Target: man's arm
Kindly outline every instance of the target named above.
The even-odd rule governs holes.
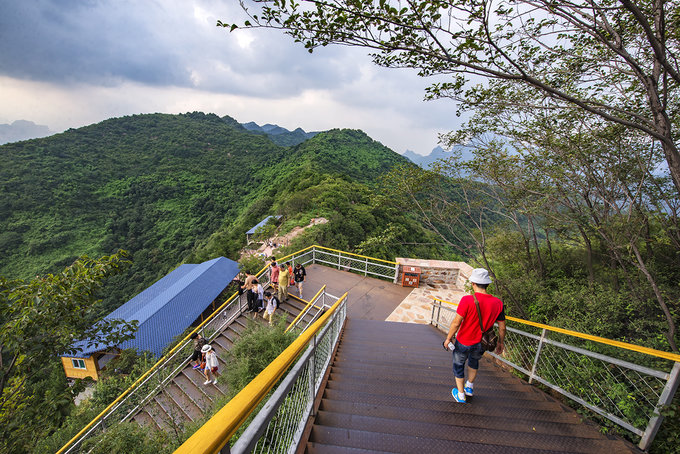
[[[444,348],[448,349],[448,344],[450,343],[460,327],[463,320],[463,317],[456,312],[454,319],[451,323],[449,331],[447,335],[446,339],[443,344]]]
[[[499,331],[499,338],[497,346],[495,352],[497,354],[501,354],[504,350],[504,340],[506,332],[506,321],[504,320],[499,320],[498,322],[497,320]]]

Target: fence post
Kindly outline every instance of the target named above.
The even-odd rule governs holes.
[[[316,394],[316,369],[317,343],[317,335],[315,334],[313,338],[313,343],[312,354],[310,357],[310,398],[312,403],[310,412],[310,416],[315,416],[314,407],[314,401]]]
[[[547,331],[544,327],[541,336],[532,367],[528,382],[530,384],[532,383],[534,378],[536,375],[536,371],[539,358],[546,336]]]
[[[338,254],[338,270],[341,270],[341,260],[342,254],[340,251]]]
[[[431,324],[438,328],[438,319],[435,323],[435,314],[436,300],[433,300],[432,311],[431,315],[431,319],[430,324]]]
[[[393,283],[396,284],[398,283],[399,265],[397,262],[395,265],[395,272],[394,276]]]
[[[664,417],[659,414],[659,409],[671,403],[672,400],[680,382],[680,362],[675,362],[667,382],[660,397],[657,406],[654,411],[654,415],[650,420],[638,446],[638,447],[646,452],[651,445],[660,427]]]
[[[365,276],[367,276],[368,260],[366,257],[365,262]]]
[[[313,247],[312,252],[312,264],[315,264],[316,262],[316,249],[317,248]]]

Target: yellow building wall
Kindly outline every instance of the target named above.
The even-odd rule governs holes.
[[[95,380],[99,379],[98,378],[98,371],[96,366],[96,362],[94,357],[84,358],[74,358],[77,359],[83,359],[85,364],[86,369],[74,368],[70,357],[62,357],[61,359],[67,378],[81,378],[91,377]]]

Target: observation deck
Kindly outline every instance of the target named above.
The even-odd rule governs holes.
[[[442,288],[422,282],[419,290],[398,286],[399,264],[315,246],[281,259],[304,264],[307,270],[303,296],[311,301],[296,299],[296,290],[290,287],[291,300],[280,307],[299,336],[287,349],[197,431],[175,452],[186,453],[296,452],[300,453],[437,452],[546,452],[641,452],[632,442],[602,433],[597,425],[582,418],[573,408],[584,408],[638,437],[640,448],[648,448],[662,420],[657,409],[671,401],[680,381],[680,356],[509,317],[505,352],[501,355],[488,353],[482,358],[474,396],[465,404],[454,403],[451,393],[454,382],[451,354],[441,347],[462,291],[460,277]],[[173,395],[178,378],[197,372],[186,366],[191,349],[188,337],[58,452],[79,452],[85,440],[118,420],[133,420],[154,430],[169,430],[158,418],[137,416],[145,405],[173,407],[168,418],[186,411],[191,394]],[[198,329],[208,333],[217,349],[228,350],[244,327],[244,299],[233,295]],[[265,268],[258,273],[261,283],[269,283]],[[221,382],[212,394],[228,394]],[[201,418],[194,407],[190,420]],[[265,400],[257,415],[254,410]]]

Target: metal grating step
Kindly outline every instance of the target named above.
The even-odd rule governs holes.
[[[505,430],[504,424],[500,424],[496,429],[487,424],[477,427],[455,425],[454,431],[449,424],[413,421],[409,415],[403,419],[392,419],[319,411],[315,423],[324,426],[389,434],[413,436],[461,442],[476,443],[528,449],[538,445],[543,449],[565,452],[583,453],[602,452],[612,449],[621,453],[622,446],[617,446],[608,440],[559,435],[554,434],[519,432]],[[459,419],[464,420],[467,415],[459,415]]]

